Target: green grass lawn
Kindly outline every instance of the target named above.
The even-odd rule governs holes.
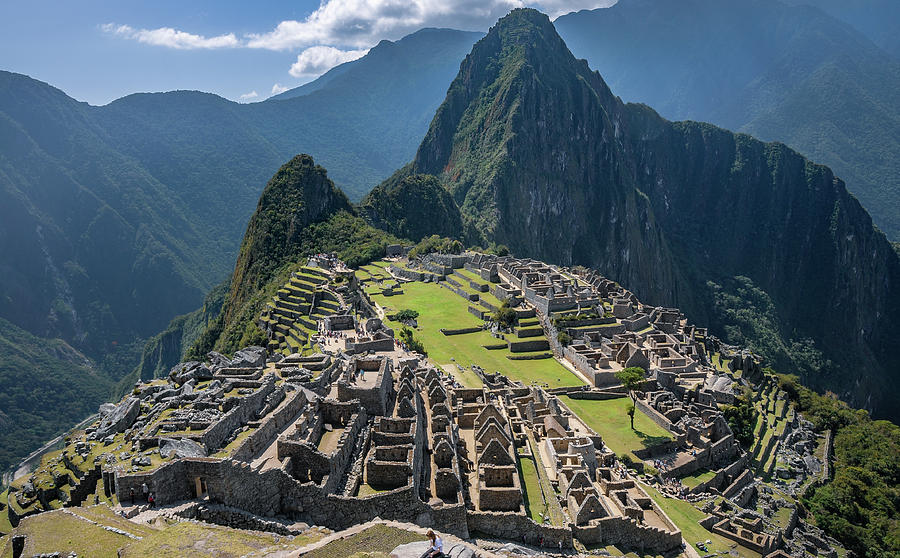
[[[374,301],[385,308],[388,313],[408,308],[419,312],[417,337],[424,345],[432,361],[439,365],[455,362],[467,367],[475,363],[489,372],[499,371],[512,379],[529,384],[533,382],[546,383],[551,387],[582,386],[582,381],[554,359],[514,361],[505,358],[512,353],[507,350],[487,350],[482,346],[502,342],[485,331],[469,334],[446,336],[440,332],[440,328],[459,329],[480,326],[483,322],[468,312],[466,301],[448,289],[440,287],[433,283],[412,282],[404,285],[404,294],[387,297],[377,294],[371,295]],[[395,329],[401,327],[398,322],[389,322]]]
[[[256,553],[285,552],[310,543],[321,538],[317,533],[314,537],[302,536],[295,537],[290,541],[269,533],[245,531],[218,526],[191,522],[179,522],[138,541],[130,541],[121,554],[122,558],[141,558],[145,557],[164,558],[179,558],[187,556],[217,558],[236,558]]]
[[[687,488],[693,488],[714,478],[715,476],[715,472],[707,470],[701,470],[681,478],[680,480]]]
[[[573,399],[567,396],[561,396],[562,401],[590,427],[601,436],[608,447],[618,455],[630,454],[635,461],[640,461],[632,452],[671,440],[672,436],[643,413],[636,409],[634,420],[635,427],[633,431],[626,410],[632,403],[629,397],[607,400],[589,400]]]
[[[117,534],[61,511],[53,511],[25,518],[13,532],[15,534],[25,534],[27,538],[23,556],[57,552],[64,554],[74,551],[80,556],[88,556],[100,558],[116,558],[119,548],[132,541],[124,535]],[[11,541],[10,541],[0,551],[2,558],[12,557]]]
[[[424,535],[383,525],[375,525],[363,531],[329,543],[304,555],[304,558],[347,558],[359,556],[368,556],[386,557],[389,552],[399,545],[425,540]]]
[[[672,498],[666,498],[652,487],[641,484],[644,489],[663,510],[682,532],[682,536],[686,543],[696,549],[696,543],[701,541],[712,540],[710,552],[718,552],[723,551],[727,553],[733,549],[732,556],[739,556],[743,558],[759,558],[760,554],[756,553],[729,540],[704,529],[698,522],[707,515],[688,502]]]
[[[9,534],[13,529],[10,523],[8,514],[5,509],[0,513],[0,535]],[[4,506],[7,504],[8,493],[8,489],[6,489],[2,492],[0,492],[0,502],[2,502]]]
[[[527,510],[529,517],[540,524],[543,520],[540,514],[546,514],[548,510],[547,506],[543,498],[540,487],[540,482],[534,460],[530,457],[519,457],[518,461],[522,478],[522,482]]]

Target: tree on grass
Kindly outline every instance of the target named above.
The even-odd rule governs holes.
[[[411,309],[403,309],[395,314],[394,319],[400,322],[409,322],[415,320],[420,314],[416,311]]]
[[[405,345],[409,351],[416,352],[426,356],[428,356],[423,344],[419,340],[415,338],[413,331],[407,327],[403,327],[399,334],[400,339]]]
[[[631,420],[631,428],[634,429],[634,417],[636,401],[636,391],[640,390],[647,374],[644,369],[639,367],[629,367],[615,373],[616,378],[620,381],[627,390],[632,400],[632,405],[626,410]]]
[[[504,327],[510,328],[514,327],[517,321],[517,315],[515,310],[511,306],[509,299],[505,299],[501,305],[492,315],[492,320]]]

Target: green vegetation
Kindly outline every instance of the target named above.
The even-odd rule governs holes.
[[[311,536],[303,535],[296,537],[289,543],[282,537],[266,533],[241,530],[194,522],[178,522],[126,546],[121,554],[122,558],[180,558],[186,556],[217,558],[237,558],[265,550],[269,552],[286,551],[314,542],[319,539],[320,535]]]
[[[900,462],[896,459],[900,452],[900,427],[887,421],[872,421],[865,410],[854,410],[831,393],[821,395],[803,386],[795,375],[778,375],[778,386],[788,394],[806,419],[811,421],[818,430],[830,429],[835,433],[833,479],[823,486],[812,486],[803,499],[814,516],[817,524],[859,556],[882,558],[900,553]]]
[[[394,314],[393,319],[400,322],[406,322],[415,320],[419,316],[419,312],[414,310],[408,309],[403,309]]]
[[[742,393],[736,396],[734,405],[727,405],[722,408],[725,417],[737,441],[746,449],[750,447],[754,441],[754,427],[757,421],[758,413],[753,404],[749,390],[745,388]]]
[[[420,312],[416,336],[428,351],[429,358],[438,365],[457,363],[464,366],[478,364],[489,372],[500,371],[512,379],[529,384],[533,382],[546,383],[553,387],[583,385],[579,379],[554,359],[526,360],[510,360],[505,357],[512,354],[507,350],[488,350],[483,346],[497,344],[498,340],[485,330],[469,334],[445,336],[440,332],[440,328],[457,329],[480,326],[484,323],[468,312],[466,302],[454,293],[433,283],[410,282],[403,284],[404,294],[387,297],[379,294],[373,294],[372,299],[386,310],[386,314],[390,315],[394,308],[411,308]],[[398,322],[391,322],[394,328],[402,327]]]
[[[0,471],[5,470],[45,442],[58,435],[93,413],[108,397],[113,386],[108,376],[90,365],[90,360],[61,340],[49,340],[38,338],[0,318],[0,390]]]
[[[715,476],[715,472],[707,470],[702,470],[686,476],[679,479],[686,487],[693,488],[714,478]]]
[[[511,306],[509,299],[504,301],[491,316],[491,320],[506,328],[510,328],[514,327],[518,319],[515,311]]]
[[[530,457],[526,457],[518,456],[518,463],[524,491],[525,500],[528,516],[537,523],[542,523],[543,519],[542,515],[547,515],[548,511],[548,506],[543,497],[541,492],[540,481],[534,460]]]
[[[634,418],[634,426],[632,427],[626,413],[627,408],[633,405],[630,399],[626,398],[603,400],[574,399],[568,396],[561,396],[562,401],[590,427],[602,437],[607,446],[619,456],[627,456],[635,462],[641,461],[632,452],[672,440],[670,433],[660,427],[642,412],[636,412]]]
[[[111,532],[60,510],[36,515],[25,518],[12,534],[23,534],[27,536],[24,555],[29,556],[37,554],[57,552],[66,553],[73,551],[80,556],[88,556],[100,558],[117,558],[118,549],[132,541],[124,535]],[[7,542],[4,548],[0,548],[0,557],[5,558],[12,556],[11,542]],[[128,531],[135,535],[143,531],[138,525]]]
[[[333,251],[350,266],[357,266],[383,256],[387,244],[399,242],[396,238],[367,224],[354,211],[346,197],[328,178],[325,169],[319,166],[307,155],[298,155],[281,167],[268,183],[260,198],[257,210],[251,218],[231,280],[230,290],[218,319],[209,325],[188,354],[201,355],[214,348],[228,354],[249,344],[265,344],[266,339],[256,323],[264,304],[286,283],[292,271],[297,269],[309,254]]]
[[[616,377],[626,389],[632,400],[632,405],[626,408],[626,413],[630,418],[632,431],[634,428],[634,420],[636,400],[636,391],[640,390],[646,377],[646,372],[643,368],[637,367],[629,367],[615,373]]]
[[[406,346],[410,351],[419,353],[423,355],[427,356],[427,351],[421,342],[415,338],[413,331],[407,327],[403,327],[399,333],[399,338]]]
[[[411,239],[416,242],[430,235],[453,238],[463,238],[464,234],[463,222],[459,209],[450,194],[433,175],[411,174],[408,166],[399,170],[381,184],[375,187],[360,203],[360,212],[370,224],[393,234],[398,237]],[[421,256],[428,252],[415,252]]]
[[[463,245],[459,240],[433,235],[423,239],[410,250],[409,258],[412,259],[432,253],[449,254],[460,254],[463,250]]]
[[[381,553],[385,556],[397,546],[413,542],[422,541],[426,539],[423,535],[379,524],[347,537],[335,540],[304,555],[304,558],[348,558],[355,557],[362,553],[367,553],[360,556],[366,556],[370,555],[377,556]]]

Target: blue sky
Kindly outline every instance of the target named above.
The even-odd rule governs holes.
[[[257,101],[283,89],[309,82],[335,64],[361,56],[381,39],[396,40],[422,27],[445,27],[483,31],[513,7],[529,4],[553,16],[571,11],[608,5],[612,0],[322,0],[264,1],[156,0],[152,2],[97,0],[4,0],[0,6],[0,69],[26,74],[60,88],[74,98],[100,105],[134,92],[192,89],[216,93],[232,100]]]

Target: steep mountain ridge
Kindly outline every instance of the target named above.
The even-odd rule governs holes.
[[[411,172],[437,175],[466,215],[489,241],[506,244],[516,255],[597,268],[653,303],[680,306],[694,322],[712,324],[719,335],[738,337],[737,323],[715,304],[716,296],[737,277],[745,277],[774,302],[773,330],[747,340],[781,369],[800,372],[811,385],[833,390],[884,415],[896,415],[898,397],[887,389],[898,360],[888,348],[896,345],[900,266],[896,253],[856,200],[825,166],[815,165],[782,144],[768,144],[706,124],[667,122],[647,106],[626,104],[612,94],[598,73],[573,57],[546,17],[532,10],[515,10],[491,29],[466,58],[417,153]]]
[[[792,6],[777,0],[729,1],[707,0],[662,1],[654,0],[622,0],[613,7],[569,14],[556,19],[555,26],[575,56],[586,59],[624,100],[649,104],[668,119],[706,121],[766,140],[783,142],[812,159],[830,166],[847,184],[891,240],[900,236],[900,103],[900,59],[882,50],[861,32],[809,4],[833,8],[831,12],[865,12],[864,20],[878,19],[890,28],[895,7],[873,0],[858,3],[834,2],[827,0],[798,0]]]

